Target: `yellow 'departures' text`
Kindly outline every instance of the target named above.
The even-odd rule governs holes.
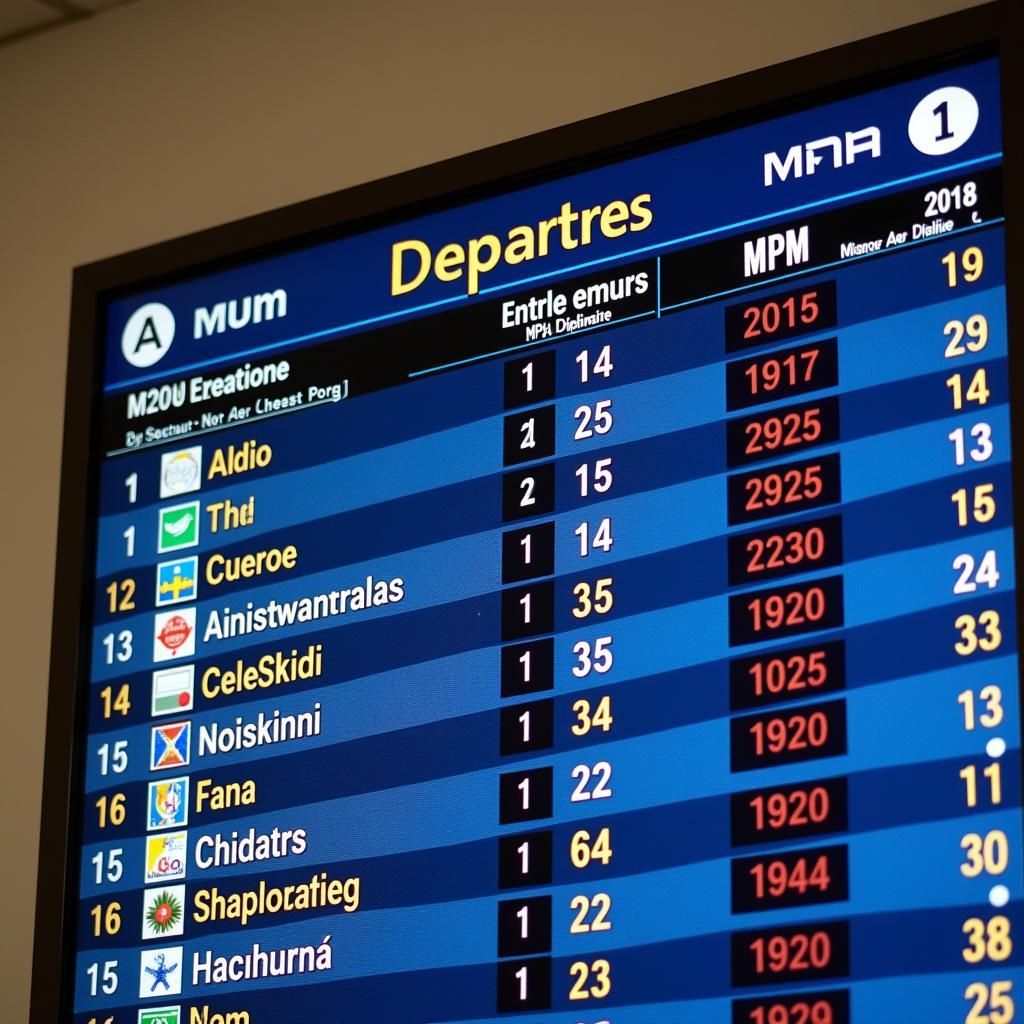
[[[391,294],[395,296],[409,293],[420,287],[432,274],[438,281],[452,282],[465,278],[466,294],[473,295],[479,292],[482,277],[502,264],[516,265],[549,255],[553,249],[570,250],[589,245],[598,237],[612,239],[647,229],[653,222],[650,193],[642,193],[627,201],[617,200],[576,211],[569,201],[563,203],[557,215],[529,225],[518,225],[508,230],[504,237],[489,233],[461,242],[446,243],[434,252],[426,242],[418,239],[408,239],[392,244]]]

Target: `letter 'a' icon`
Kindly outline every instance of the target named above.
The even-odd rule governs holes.
[[[171,345],[175,332],[175,320],[170,308],[160,303],[149,303],[142,306],[133,313],[124,328],[121,341],[122,353],[128,362],[137,367],[147,367],[153,365],[163,357]]]

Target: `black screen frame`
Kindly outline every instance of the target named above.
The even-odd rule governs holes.
[[[73,275],[42,800],[30,1024],[50,1024],[71,1019],[75,953],[73,925],[78,893],[81,776],[85,733],[83,676],[87,673],[98,463],[97,431],[105,310],[112,297],[351,234],[675,143],[752,123],[919,74],[935,66],[971,56],[999,55],[1002,73],[1008,337],[1024,339],[1024,5],[1015,0],[998,1],[423,167],[76,268]],[[1011,405],[1011,435],[1017,458],[1013,473],[1013,504],[1024,510],[1024,359],[1009,345],[1011,393],[1022,397]],[[1014,547],[1018,581],[1024,564],[1024,529],[1017,529]],[[1018,651],[1024,627],[1024,596],[1017,586]]]

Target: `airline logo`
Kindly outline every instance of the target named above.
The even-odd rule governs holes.
[[[158,553],[162,554],[196,546],[199,541],[200,502],[194,501],[159,510]]]
[[[192,556],[180,560],[165,562],[158,565],[156,581],[156,606],[162,606],[194,600],[197,593],[198,557]]]
[[[146,838],[145,885],[180,880],[186,878],[187,862],[187,832],[177,832],[150,836]]]
[[[175,319],[171,310],[165,304],[153,302],[143,305],[130,316],[122,332],[121,347],[124,358],[133,366],[141,368],[150,366],[162,359],[172,344],[175,333]]]
[[[191,722],[180,722],[152,727],[151,733],[151,756],[150,771],[171,769],[178,769],[188,766],[190,759],[190,744]]]
[[[165,499],[199,490],[202,482],[202,446],[195,446],[163,454],[161,459],[160,498]]]
[[[181,1010],[179,1006],[145,1009],[140,1009],[138,1013],[138,1024],[181,1024]]]
[[[182,828],[188,824],[189,777],[179,777],[169,780],[149,783],[147,803],[147,831],[155,831],[173,828]]]
[[[151,998],[170,995],[180,995],[182,985],[183,961],[183,946],[178,946],[143,951],[140,956],[139,998]]]
[[[192,607],[170,612],[158,613],[154,616],[153,658],[157,663],[175,659],[185,660],[195,655],[196,609]]]
[[[179,936],[184,932],[184,910],[186,899],[186,889],[184,885],[152,888],[144,894],[142,929],[142,940],[169,938]]]
[[[153,671],[152,678],[151,714],[155,717],[171,714],[179,714],[193,710],[195,665],[182,665]]]

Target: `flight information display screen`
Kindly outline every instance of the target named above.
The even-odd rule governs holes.
[[[277,1024],[320,1021],[407,1024],[777,1024],[1010,1023],[1024,995],[1021,773],[999,58],[978,55],[783,108],[768,118],[676,142],[111,298],[102,319],[102,397],[98,399],[88,663],[82,671],[73,958],[73,1024]]]

